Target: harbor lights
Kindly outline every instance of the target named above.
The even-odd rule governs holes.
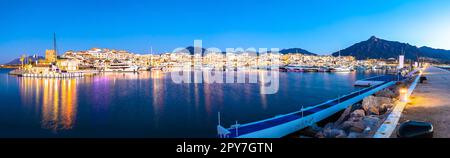
[[[407,102],[408,98],[407,99],[407,94],[408,90],[405,88],[401,88],[399,92],[400,92],[400,101],[403,102]]]

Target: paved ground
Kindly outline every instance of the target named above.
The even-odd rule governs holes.
[[[426,70],[424,74],[428,80],[426,83],[422,84],[419,83],[410,98],[410,103],[407,104],[401,116],[399,124],[408,120],[413,120],[431,122],[434,127],[434,138],[450,138],[450,72],[439,69],[437,68],[431,67]],[[396,130],[392,137],[396,136]]]

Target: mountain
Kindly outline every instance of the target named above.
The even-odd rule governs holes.
[[[36,57],[38,58],[33,58],[33,56],[27,56],[29,57],[25,57],[24,62],[24,63],[28,63],[28,59],[29,59],[33,60],[31,61],[34,62],[40,59],[45,59],[44,57],[40,56]],[[5,64],[6,65],[16,65],[21,64],[20,58],[17,58]]]
[[[370,59],[380,59],[397,58],[400,54],[404,54],[406,59],[417,59],[417,57],[425,57],[443,60],[450,60],[450,51],[446,50],[430,48],[431,47],[423,47],[419,48],[411,45],[407,43],[403,43],[395,41],[390,41],[382,39],[373,36],[366,41],[359,42],[345,49],[340,51],[340,52],[336,52],[331,55],[335,56],[339,56],[339,53],[342,56],[354,56],[357,60]]]
[[[420,50],[416,47],[408,44],[380,39],[374,36],[366,41],[361,42],[353,45],[345,49],[340,51],[340,52],[336,52],[331,55],[335,56],[339,56],[339,53],[342,56],[354,56],[357,60],[370,59],[378,59],[397,58],[403,51],[405,54],[405,58],[410,59],[416,58],[420,54]]]
[[[284,49],[280,51],[281,54],[296,53],[298,53],[306,55],[315,55],[313,56],[317,55],[317,54],[309,52],[309,51],[299,48],[291,48],[287,49]]]
[[[419,50],[421,51],[422,55],[431,58],[445,60],[450,60],[450,50],[438,49],[433,48],[424,46],[425,47],[420,47]]]
[[[290,48],[288,49],[284,49],[280,50],[280,53],[283,54],[294,53],[298,53],[306,55],[317,55],[317,54],[309,52],[309,51],[299,48]],[[185,48],[189,51],[189,52],[191,55],[195,53],[194,52],[195,47],[191,46]],[[206,51],[206,49],[202,48],[201,47],[202,52],[202,56]],[[222,54],[224,54],[227,52],[222,52]]]

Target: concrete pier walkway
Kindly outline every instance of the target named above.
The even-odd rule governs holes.
[[[404,110],[400,119],[400,123],[410,120],[423,121],[432,123],[434,127],[434,138],[450,138],[450,71],[448,71],[433,67],[429,67],[424,73],[428,80],[423,84],[418,84],[411,97],[409,102]],[[391,137],[396,137],[396,131]]]

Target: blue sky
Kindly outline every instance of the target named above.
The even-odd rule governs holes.
[[[381,38],[405,42],[419,46],[425,45],[438,48],[450,49],[450,1],[446,0],[316,0],[312,1],[292,0],[255,1],[249,0],[192,0],[188,1],[164,0],[157,1],[117,0],[66,0],[62,1],[28,0],[0,0],[0,63],[4,63],[23,54],[43,54],[46,49],[51,49],[53,32],[57,32],[59,51],[74,50],[85,50],[93,47],[123,49],[142,54],[149,53],[151,46],[155,52],[171,51],[176,48],[193,45],[193,40],[202,39],[204,47],[217,47],[223,49],[229,47],[283,48],[298,47],[320,54],[329,54],[375,35]]]

